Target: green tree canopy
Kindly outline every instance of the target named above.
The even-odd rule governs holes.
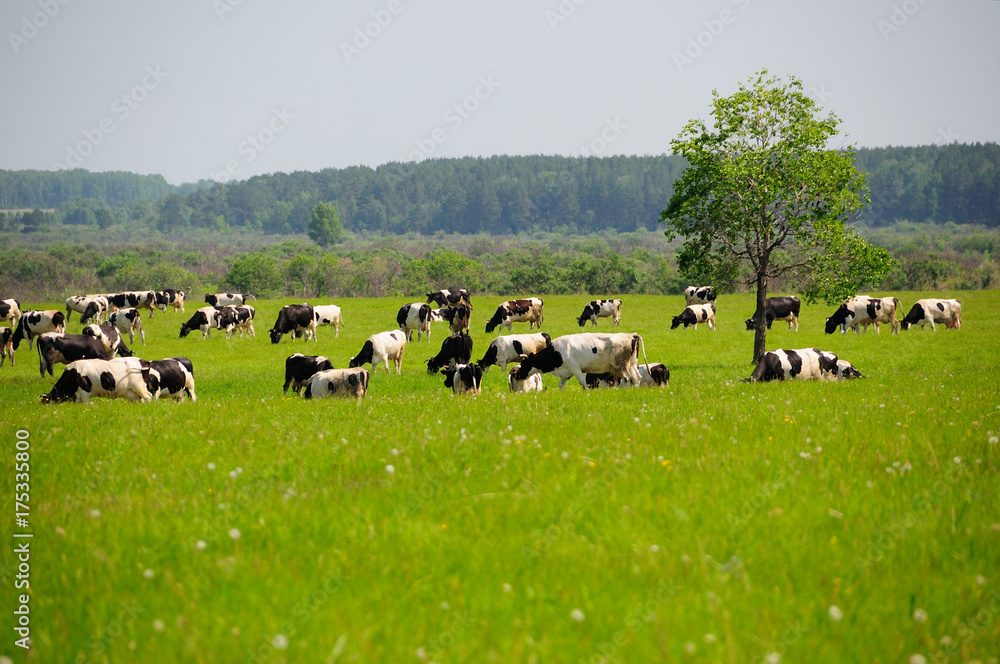
[[[336,209],[331,203],[319,203],[313,208],[308,226],[308,236],[316,243],[325,248],[340,241],[344,230]]]

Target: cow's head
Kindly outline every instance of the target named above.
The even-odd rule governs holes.
[[[505,308],[501,305],[496,311],[490,320],[486,323],[485,332],[490,333],[500,325],[506,313]]]
[[[750,318],[745,320],[746,330],[748,331],[752,331],[756,329],[756,325],[754,319]]]
[[[268,331],[271,343],[276,344],[280,342],[282,336],[282,332],[275,328],[273,328]]]
[[[825,324],[825,332],[832,335],[837,329],[843,325],[849,325],[851,320],[855,317],[852,311],[850,311],[846,304],[842,304],[834,313],[834,314],[826,319]]]
[[[373,345],[371,340],[369,338],[364,344],[359,354],[350,360],[349,368],[356,368],[368,363],[372,363],[373,359]]]
[[[586,304],[584,310],[580,317],[578,317],[578,323],[579,327],[583,327],[587,321],[591,320],[596,313],[591,304]]]
[[[482,368],[484,372],[492,365],[497,364],[498,354],[497,348],[494,344],[490,344],[484,356],[476,363]]]
[[[682,319],[682,315],[675,316],[673,317],[670,329],[672,330],[677,328],[683,323]]]

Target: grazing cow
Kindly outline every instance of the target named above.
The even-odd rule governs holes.
[[[445,312],[445,318],[448,322],[453,335],[459,335],[463,330],[468,331],[471,321],[472,306],[463,303],[448,308]]]
[[[688,305],[680,315],[673,317],[670,330],[676,329],[679,325],[683,324],[685,329],[692,324],[696,330],[699,322],[707,323],[710,330],[716,330],[715,306],[714,302],[707,304],[696,304]]]
[[[9,299],[0,300],[0,321],[5,320],[11,320],[11,328],[17,328],[21,316],[20,303],[15,299],[11,298]]]
[[[13,346],[13,333],[11,329],[7,327],[0,327],[0,367],[2,367],[6,358],[9,357],[13,366],[15,366],[15,358]]]
[[[341,326],[344,326],[341,309],[338,305],[318,305],[313,307],[316,327],[330,325],[334,326],[335,330],[335,337],[339,337],[339,330]]]
[[[37,346],[40,365],[40,374],[43,379],[46,373],[53,375],[53,367],[57,364],[66,364],[83,359],[111,359],[109,354],[100,340],[90,336],[72,334],[52,333],[46,333],[39,336]]]
[[[195,330],[200,330],[203,335],[203,339],[210,336],[210,330],[216,326],[216,317],[219,312],[219,308],[211,306],[199,308],[191,318],[186,322],[182,324],[180,331],[180,338],[184,338],[191,332]]]
[[[144,332],[142,328],[140,311],[134,308],[125,308],[114,312],[109,316],[108,321],[109,325],[116,328],[123,334],[128,333],[130,340],[130,344],[134,344],[134,335],[136,331],[139,334],[142,344],[145,345]]]
[[[85,404],[90,403],[91,397],[124,398],[130,401],[150,402],[153,398],[147,387],[148,368],[142,367],[142,361],[137,358],[116,358],[109,360],[92,359],[80,360],[68,364],[50,392],[42,395],[40,399],[44,403],[72,401]]]
[[[669,386],[669,369],[661,363],[638,364],[637,369],[640,377],[639,386],[646,387],[652,386],[663,387]],[[624,376],[615,380],[609,372],[598,374],[586,374],[587,385],[591,388],[606,388],[619,386],[630,380]]]
[[[876,333],[880,333],[880,324],[886,324],[891,326],[891,334],[899,334],[899,320],[896,319],[895,315],[900,306],[897,298],[891,297],[874,298],[862,295],[863,296],[856,296],[853,300],[871,300],[877,302],[875,319],[856,323],[852,327],[856,332],[859,325],[866,331],[869,325],[874,325]]]
[[[250,299],[256,299],[255,296],[249,294],[229,293],[216,293],[214,294],[206,294],[204,298],[206,303],[212,306],[243,305]]]
[[[631,333],[603,334],[589,333],[560,336],[552,340],[541,350],[526,357],[517,369],[516,379],[523,380],[533,373],[552,373],[560,379],[561,390],[569,378],[575,377],[584,389],[588,389],[585,374],[609,372],[614,379],[629,378],[634,386],[638,386],[641,381],[637,366],[638,347],[642,346],[643,357],[646,362],[644,343],[640,335]]]
[[[121,335],[117,328],[107,325],[103,325],[91,324],[84,327],[82,331],[83,335],[96,338],[102,343],[110,358],[117,356],[124,357],[130,357],[134,355],[123,342]]]
[[[469,291],[465,289],[454,290],[456,291],[445,290],[441,290],[431,293],[427,293],[427,304],[435,303],[440,307],[454,306],[463,302],[471,307],[471,297]]]
[[[160,308],[162,312],[166,312],[168,306],[173,306],[175,314],[178,309],[183,313],[185,310],[185,291],[178,290],[167,288],[155,293],[155,305]]]
[[[620,318],[622,301],[619,299],[604,299],[602,300],[594,300],[585,305],[583,312],[578,319],[578,325],[582,328],[589,319],[596,328],[598,318],[607,317],[612,317],[612,325],[620,325]]]
[[[932,330],[936,331],[935,323],[944,323],[948,328],[961,329],[961,305],[959,301],[954,299],[921,299],[916,302],[903,320],[901,325],[903,330],[908,330],[915,325],[920,325],[922,330],[925,323],[929,323]]]
[[[826,334],[832,334],[839,328],[844,335],[849,327],[859,334],[860,326],[874,323],[879,318],[882,307],[881,299],[865,298],[853,298],[843,303],[831,316],[826,319],[825,330]]]
[[[255,331],[253,325],[255,314],[255,308],[248,305],[238,306],[229,305],[217,308],[217,312],[215,318],[215,325],[216,329],[225,329],[227,340],[238,330],[242,339],[244,334],[255,337]]]
[[[272,344],[278,344],[284,334],[292,333],[292,340],[304,333],[306,339],[316,339],[316,322],[314,314],[314,309],[311,305],[305,303],[284,306],[279,312],[276,322],[269,333]]]
[[[69,322],[71,318],[71,313],[75,311],[80,314],[80,322],[85,326],[90,319],[95,319],[100,323],[102,313],[106,312],[109,307],[108,302],[103,296],[72,296],[65,301],[66,307],[66,321]]]
[[[444,385],[453,389],[454,394],[468,394],[477,395],[481,393],[481,387],[483,371],[477,364],[459,364],[441,369],[441,373],[445,374],[446,377]]]
[[[541,374],[532,374],[523,380],[519,380],[516,376],[517,368],[513,367],[508,374],[508,384],[511,392],[539,392],[543,391],[543,384]]]
[[[286,395],[290,385],[295,393],[299,394],[302,387],[307,384],[315,373],[334,369],[332,362],[325,356],[307,356],[300,353],[296,353],[286,358],[285,366],[285,379],[283,391]]]
[[[686,305],[697,304],[707,304],[713,302],[717,299],[717,294],[714,286],[689,286],[684,290],[685,302]]]
[[[399,327],[406,335],[408,341],[412,341],[413,330],[417,332],[419,342],[422,334],[426,336],[426,339],[429,343],[430,333],[431,314],[432,310],[428,304],[418,302],[404,305],[398,311],[396,319]]]
[[[12,348],[17,350],[22,340],[28,341],[29,349],[33,347],[33,338],[48,332],[65,332],[65,314],[57,310],[46,310],[42,311],[26,310],[22,315],[13,333]]]
[[[539,328],[544,319],[543,312],[543,301],[537,297],[527,299],[511,300],[499,305],[493,316],[486,325],[486,333],[491,333],[494,329],[507,326],[509,333],[514,322],[529,322],[529,332],[536,324]]]
[[[798,319],[800,311],[800,299],[794,296],[786,296],[782,297],[770,297],[766,299],[764,308],[766,325],[767,329],[771,329],[773,321],[778,320],[787,321],[789,331],[794,327],[797,332],[799,327]],[[745,321],[747,331],[756,330],[754,318],[750,318]]]
[[[838,359],[834,353],[813,348],[789,350],[781,349],[764,353],[748,382],[792,379],[807,380],[813,379],[820,380],[835,379]]]
[[[469,334],[463,332],[457,335],[446,338],[442,343],[440,352],[433,358],[427,359],[427,372],[431,374],[437,373],[440,368],[450,364],[465,364],[470,361],[474,342]]]
[[[156,293],[151,290],[147,291],[127,291],[107,296],[110,307],[116,310],[128,308],[141,309],[147,309],[151,318],[153,314],[156,301]]]
[[[308,381],[302,394],[305,399],[330,397],[335,395],[342,396],[354,396],[359,404],[366,395],[370,377],[370,375],[366,369],[360,368],[351,368],[349,369],[331,369],[317,372]]]
[[[401,363],[406,344],[406,336],[400,331],[395,330],[383,332],[373,335],[367,339],[358,355],[351,359],[348,367],[355,368],[367,363],[372,363],[372,374],[376,372],[378,364],[384,364],[387,374],[389,370],[389,360],[393,360],[397,375],[401,373]]]
[[[178,401],[183,401],[185,396],[193,402],[197,401],[192,362],[186,357],[181,356],[148,362],[142,365],[148,369],[146,380],[153,402],[161,397],[172,398]]]
[[[484,356],[477,363],[485,373],[493,364],[498,364],[502,371],[507,371],[507,363],[520,362],[528,355],[539,351],[552,341],[548,333],[536,333],[515,335],[499,336],[491,341]]]
[[[610,372],[598,373],[589,373],[584,376],[589,389],[605,389],[619,386],[621,381],[615,379]]]

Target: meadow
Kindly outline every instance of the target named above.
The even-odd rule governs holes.
[[[804,304],[799,333],[778,321],[768,335],[768,348],[819,347],[850,361],[867,377],[856,381],[748,384],[753,335],[742,324],[754,308],[748,295],[721,295],[718,304],[719,330],[669,330],[670,319],[684,308],[681,296],[624,296],[621,330],[642,333],[649,360],[665,362],[672,374],[669,388],[584,391],[573,381],[561,392],[550,375],[543,394],[510,394],[499,368],[488,371],[480,397],[456,397],[422,363],[437,352],[447,330],[436,323],[430,343],[409,343],[400,376],[374,373],[366,400],[305,400],[281,393],[285,357],[294,352],[325,355],[344,368],[370,334],[395,328],[395,311],[411,299],[341,299],[346,329],[319,328],[319,341],[270,344],[266,333],[284,300],[257,300],[256,339],[178,337],[179,327],[199,305],[142,319],[148,344],[132,346],[146,360],[186,354],[194,363],[198,403],[97,401],[90,405],[38,403],[56,379],[38,376],[37,354],[22,345],[15,366],[0,367],[0,434],[3,438],[4,536],[12,543],[15,431],[26,430],[30,440],[31,651],[13,646],[16,554],[0,554],[6,634],[0,653],[16,662],[780,662],[908,662],[916,653],[933,662],[995,661],[1000,655],[1000,350],[1000,291],[962,292],[963,328],[825,336],[822,323],[832,307]],[[575,322],[588,296],[546,296],[544,330],[553,336],[581,331]],[[474,358],[481,357],[490,338],[482,328],[501,298],[473,297]],[[897,292],[905,311],[917,298],[954,295]]]

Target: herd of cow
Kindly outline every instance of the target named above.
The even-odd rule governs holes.
[[[495,364],[507,374],[508,388],[514,392],[542,391],[541,373],[550,373],[559,378],[561,390],[572,377],[584,388],[669,385],[670,371],[664,364],[647,362],[642,336],[632,333],[581,333],[552,338],[541,330],[544,302],[537,297],[502,302],[486,324],[485,332],[499,331],[480,360],[472,362],[473,342],[469,332],[473,307],[468,290],[428,292],[426,302],[406,304],[397,312],[397,329],[371,335],[346,369],[335,369],[328,358],[295,353],[286,359],[284,393],[290,388],[307,399],[341,395],[365,398],[371,374],[362,365],[383,366],[388,374],[390,360],[399,375],[404,351],[414,332],[429,342],[432,322],[446,322],[451,332],[436,356],[426,360],[427,372],[445,374],[445,386],[457,393],[479,394],[484,373]],[[186,356],[149,361],[136,358],[123,341],[125,333],[133,344],[136,333],[145,346],[140,310],[184,310],[185,291],[169,289],[68,297],[65,310],[21,311],[18,300],[0,300],[0,320],[11,320],[11,327],[0,327],[0,367],[25,340],[31,348],[36,337],[42,378],[61,362],[67,367],[51,391],[41,396],[44,402],[74,401],[87,403],[93,395],[147,402],[163,397],[196,400],[192,363]],[[915,325],[940,324],[956,329],[961,327],[961,304],[955,299],[920,299],[900,322],[896,317],[900,302],[894,297],[857,296],[843,303],[825,322],[826,333],[889,325],[894,335]],[[813,348],[767,351],[748,381],[860,378],[860,371],[831,352]],[[181,338],[198,329],[206,339],[213,329],[224,330],[227,338],[235,334],[254,336],[255,308],[246,303],[253,295],[218,293],[205,295],[206,304],[181,326]],[[283,306],[268,336],[275,345],[285,336],[316,340],[318,326],[333,325],[336,337],[344,324],[340,306],[303,303]],[[685,288],[685,309],[672,320],[671,329],[704,323],[714,331],[717,293],[714,286]],[[797,331],[801,303],[796,296],[768,298],[758,316],[745,321],[747,331],[781,320]],[[604,317],[620,326],[622,300],[618,299],[588,301],[577,321],[580,327]],[[75,312],[84,325],[81,335],[65,334],[65,326]],[[529,334],[509,334],[517,322],[528,322]],[[507,373],[507,364],[519,364]],[[509,335],[499,336],[505,326]],[[644,362],[637,362],[640,349]]]

